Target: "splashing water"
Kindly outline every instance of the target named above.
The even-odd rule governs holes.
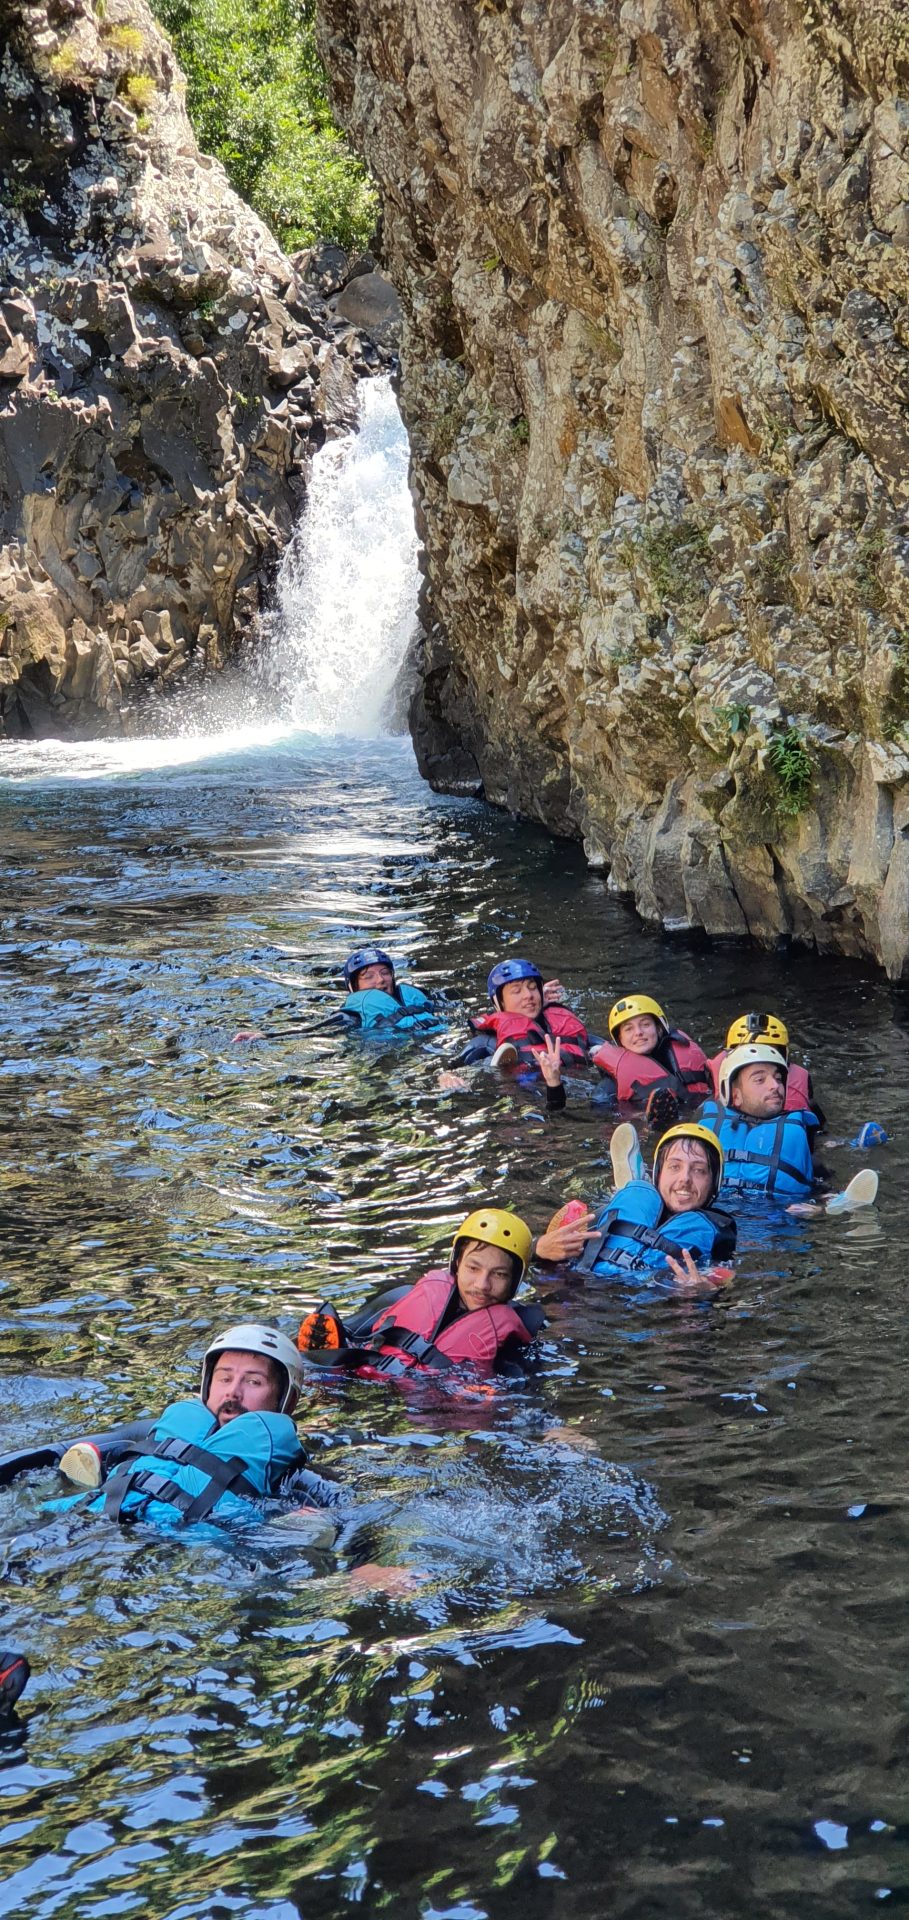
[[[382,710],[414,627],[417,591],[417,540],[407,476],[407,440],[388,377],[361,384],[359,432],[350,438],[329,443],[315,456],[306,512],[287,550],[277,583],[277,601],[264,663],[264,677],[281,693],[296,725],[312,733],[374,735],[381,730]]]

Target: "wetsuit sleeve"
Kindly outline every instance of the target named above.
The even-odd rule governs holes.
[[[567,1103],[567,1094],[564,1086],[561,1082],[555,1086],[546,1085],[545,1089],[547,1113],[554,1113],[563,1110]]]
[[[718,1230],[711,1256],[713,1261],[727,1262],[735,1256],[737,1237],[736,1221],[729,1215]]]
[[[126,1424],[107,1433],[80,1436],[98,1449],[105,1469],[116,1464],[130,1453],[136,1445],[146,1441],[156,1423],[156,1416],[151,1416]]]
[[[815,1118],[818,1132],[826,1131],[827,1123],[826,1116],[816,1098],[812,1080],[809,1074],[807,1080],[810,1109]]]
[[[325,1508],[336,1508],[353,1504],[349,1489],[344,1484],[317,1473],[309,1468],[300,1468],[286,1474],[279,1484],[277,1491],[279,1497]]]
[[[495,1041],[493,1036],[487,1035],[474,1035],[466,1044],[452,1062],[452,1066],[468,1066],[480,1064],[489,1058],[495,1050]]]

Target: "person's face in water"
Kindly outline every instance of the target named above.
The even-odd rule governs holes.
[[[713,1196],[714,1172],[707,1150],[699,1141],[682,1139],[673,1140],[662,1156],[656,1188],[664,1204],[671,1213],[694,1211],[708,1204]]]
[[[381,991],[390,994],[394,991],[394,974],[392,968],[381,962],[361,968],[355,979],[355,991]]]
[[[637,1054],[651,1054],[659,1043],[661,1030],[657,1022],[652,1016],[643,1014],[624,1021],[618,1029],[618,1042],[622,1048]]]
[[[499,1001],[502,1010],[508,1013],[515,1013],[531,1018],[536,1018],[542,1010],[542,992],[539,984],[535,979],[526,978],[506,983],[499,991]]]
[[[472,1311],[504,1302],[510,1298],[514,1285],[514,1270],[512,1258],[507,1252],[481,1242],[468,1241],[460,1257],[457,1269],[456,1280],[459,1295],[466,1310]]]
[[[782,1111],[785,1101],[785,1075],[782,1069],[770,1063],[760,1062],[743,1068],[736,1073],[731,1087],[731,1104],[733,1109],[743,1112],[747,1117],[761,1120],[775,1117]]]
[[[268,1357],[238,1350],[225,1350],[218,1358],[212,1373],[206,1407],[216,1416],[219,1426],[247,1412],[260,1411],[278,1412],[282,1395],[276,1367]]]

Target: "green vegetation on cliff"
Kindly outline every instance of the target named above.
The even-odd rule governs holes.
[[[221,160],[235,189],[254,207],[289,252],[327,238],[349,248],[365,247],[376,218],[377,198],[362,167],[347,148],[328,108],[324,74],[315,45],[314,0],[151,0],[157,17],[170,36],[187,81],[187,106],[201,148]]]

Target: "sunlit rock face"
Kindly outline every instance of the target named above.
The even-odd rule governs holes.
[[[41,734],[111,729],[141,692],[176,681],[193,661],[217,667],[251,627],[299,508],[310,452],[354,416],[355,377],[320,298],[304,287],[264,226],[229,188],[221,166],[199,154],[183,105],[183,85],[167,43],[141,0],[50,0],[30,6],[0,2],[0,731]]]
[[[903,0],[688,5],[670,0],[321,0],[323,44],[341,117],[381,183],[389,264],[404,303],[403,392],[425,555],[424,628],[412,722],[423,771],[443,787],[482,787],[490,798],[579,836],[648,920],[877,956],[895,977],[909,967],[909,29]]]

